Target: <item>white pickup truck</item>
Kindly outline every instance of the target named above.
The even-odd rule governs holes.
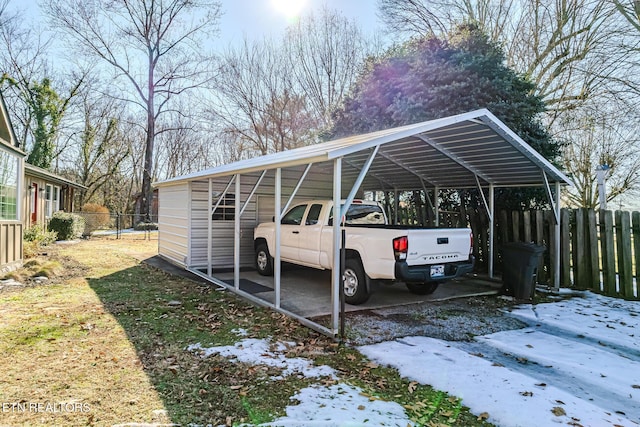
[[[411,292],[422,295],[433,293],[441,282],[472,271],[474,262],[472,254],[472,234],[469,228],[413,228],[409,226],[389,225],[383,209],[377,202],[354,200],[342,221],[346,234],[345,242],[346,258],[343,277],[345,301],[350,304],[361,304],[368,300],[371,292],[371,280],[404,282]],[[329,200],[313,200],[300,203],[290,208],[281,221],[280,255],[281,261],[321,269],[333,269],[333,202]],[[273,255],[275,251],[275,223],[260,223],[254,230],[255,263],[258,272],[263,275],[273,275]]]

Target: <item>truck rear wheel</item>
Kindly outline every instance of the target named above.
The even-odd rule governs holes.
[[[352,305],[358,305],[367,301],[370,295],[367,286],[365,273],[360,261],[354,258],[349,258],[346,261],[342,278],[343,282],[345,302]]]
[[[273,274],[273,261],[271,257],[267,246],[265,243],[262,243],[257,246],[255,256],[255,260],[256,268],[259,274],[265,276],[269,276]]]
[[[411,293],[419,295],[427,295],[432,294],[436,290],[439,285],[439,282],[427,282],[423,283],[406,283],[407,287]]]

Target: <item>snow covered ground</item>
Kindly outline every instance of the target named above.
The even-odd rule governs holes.
[[[474,342],[451,342],[425,337],[410,337],[359,347],[360,351],[374,361],[396,367],[403,376],[462,398],[465,405],[478,415],[488,413],[488,421],[500,426],[552,426],[560,424],[578,426],[640,426],[640,303],[609,298],[581,291],[573,298],[553,303],[517,306],[509,314],[526,322],[530,327],[477,337]],[[406,426],[410,423],[402,407],[395,403],[368,399],[359,389],[342,383],[329,386],[318,385],[305,388],[291,398],[301,403],[286,408],[286,416],[273,422],[277,425],[290,426],[320,425],[325,426],[368,425]],[[283,375],[336,376],[331,368],[314,366],[304,359],[284,357],[288,344],[244,338],[233,346],[204,348],[196,344],[188,348],[203,355],[218,354],[248,363],[282,367]]]
[[[443,341],[425,337],[412,337],[361,347],[360,351],[375,361],[396,367],[402,375],[458,396],[476,414],[489,413],[489,422],[504,426],[540,426],[562,424],[589,426],[636,426],[640,423],[640,304],[582,292],[576,297],[556,303],[519,306],[510,313],[528,323],[531,327],[477,337],[473,343]]]

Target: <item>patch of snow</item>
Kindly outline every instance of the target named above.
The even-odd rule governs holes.
[[[329,387],[321,386],[313,386],[302,389],[290,399],[301,402],[296,405],[291,405],[286,408],[287,415],[264,425],[275,425],[285,427],[297,427],[320,426],[324,427],[343,426],[393,426],[404,427],[413,425],[402,406],[394,402],[388,402],[377,399],[371,399],[363,393],[361,389],[347,384],[337,384]]]
[[[312,362],[307,359],[297,357],[289,358],[285,355],[286,351],[295,346],[295,343],[284,343],[280,342],[272,343],[268,340],[264,339],[245,338],[241,341],[231,346],[217,346],[205,348],[198,343],[187,347],[187,351],[199,351],[205,357],[218,354],[224,357],[231,358],[235,361],[255,365],[264,365],[277,368],[282,370],[281,376],[272,378],[275,380],[291,375],[297,374],[308,378],[315,377],[329,377],[336,378],[335,370],[326,365],[320,366],[314,366]]]
[[[634,353],[640,357],[640,340],[638,335],[640,327],[640,303],[603,296],[589,292],[580,292],[579,297],[548,304],[525,305],[512,309],[510,315],[533,325],[537,325],[546,330],[552,329],[555,333],[594,341],[611,347],[620,349],[625,353]]]
[[[574,393],[582,398],[592,400],[602,406],[604,402],[608,408],[629,414],[633,413],[640,414],[640,363],[618,355],[599,347],[529,329],[520,331],[507,331],[479,337],[478,340],[505,353],[511,354],[528,363],[535,363],[550,371],[548,375],[565,378],[565,382]]]
[[[231,334],[232,333],[240,337],[244,337],[248,336],[248,332],[246,329],[242,328],[238,328],[231,330]]]
[[[559,423],[586,426],[638,426],[640,422],[640,343],[635,334],[640,328],[640,307],[637,303],[606,297],[583,291],[578,297],[548,304],[518,306],[510,314],[530,324],[529,328],[476,337],[477,343],[450,342],[424,337],[408,337],[394,341],[359,347],[360,351],[371,359],[397,368],[401,375],[463,398],[463,402],[474,414],[489,413],[489,421],[497,425],[539,426]]]
[[[469,407],[474,414],[489,413],[488,421],[498,425],[511,426],[531,427],[577,422],[581,425],[590,426],[618,425],[629,426],[633,425],[630,420],[598,407],[593,404],[550,384],[539,383],[535,378],[495,365],[491,361],[468,353],[453,346],[449,343],[428,337],[410,337],[400,340],[360,347],[360,351],[371,359],[397,368],[401,375],[424,384],[429,384],[436,388],[462,398],[463,404]],[[561,412],[554,408],[563,408]]]

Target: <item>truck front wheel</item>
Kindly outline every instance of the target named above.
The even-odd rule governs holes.
[[[437,288],[439,284],[438,282],[427,282],[423,283],[406,283],[407,287],[411,293],[419,295],[428,295],[434,293]]]
[[[269,276],[273,274],[273,266],[272,259],[269,252],[267,245],[262,243],[257,246],[256,251],[255,260],[256,268],[259,274],[265,276]]]
[[[346,262],[342,278],[343,282],[345,302],[352,305],[358,305],[367,301],[370,295],[367,286],[364,270],[359,260],[352,258],[346,259]]]

